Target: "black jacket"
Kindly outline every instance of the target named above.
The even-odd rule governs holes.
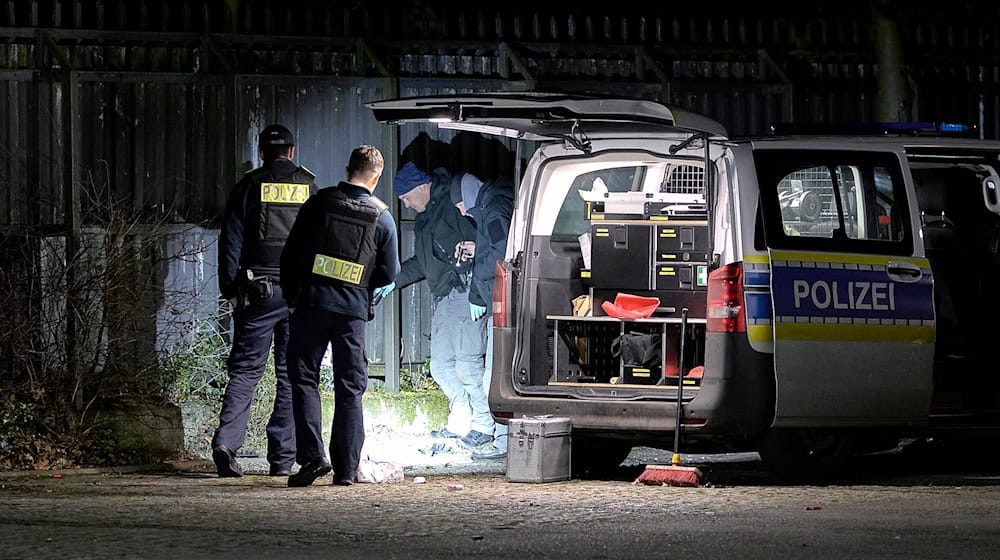
[[[328,230],[326,222],[328,215],[324,208],[326,202],[321,193],[307,200],[300,211],[281,256],[281,282],[282,294],[290,308],[305,308],[320,309],[367,320],[373,289],[393,282],[400,270],[397,243],[397,232],[392,215],[386,210],[378,216],[374,233],[375,249],[375,262],[367,288],[349,285],[345,283],[330,283],[326,279],[311,272],[315,255],[309,248],[314,246],[311,240],[316,236],[325,235]],[[365,188],[341,181],[335,188],[355,199],[368,199],[371,195]]]
[[[235,185],[229,196],[219,237],[218,264],[218,273],[220,293],[226,300],[236,296],[238,271],[242,268],[252,268],[256,276],[268,275],[277,280],[279,273],[277,258],[271,266],[250,266],[249,260],[254,253],[258,252],[260,239],[255,233],[261,230],[261,207],[260,184],[267,181],[282,182],[290,181],[296,174],[308,180],[310,196],[319,190],[313,181],[314,175],[306,169],[287,159],[279,158],[265,163],[262,167],[250,171]]]
[[[475,206],[467,212],[475,220],[477,232],[472,284],[469,297],[470,303],[483,306],[491,310],[496,263],[505,257],[514,204],[513,187],[509,179],[499,178],[484,183],[480,189]]]
[[[450,175],[443,167],[433,170],[430,201],[424,212],[418,214],[414,222],[415,250],[414,255],[405,261],[396,280],[397,287],[401,288],[426,279],[432,294],[436,298],[445,296],[455,287],[466,288],[461,276],[470,269],[472,263],[468,262],[457,268],[454,263],[455,246],[461,241],[474,241],[476,232],[473,222],[463,216],[450,200]]]

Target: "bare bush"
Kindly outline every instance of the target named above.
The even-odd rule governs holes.
[[[179,306],[185,295],[165,292],[164,277],[173,259],[198,258],[197,250],[166,252],[168,238],[196,226],[171,224],[167,213],[133,209],[127,201],[116,199],[107,187],[88,183],[81,186],[83,229],[73,243],[78,250],[67,252],[67,233],[44,226],[7,226],[0,234],[0,308],[5,309],[5,321],[0,322],[0,352],[5,358],[0,364],[4,392],[10,397],[0,403],[0,417],[5,418],[6,437],[0,438],[0,468],[40,468],[68,464],[97,464],[130,460],[116,453],[105,423],[105,410],[135,403],[166,403],[171,399],[172,375],[161,366],[157,345],[158,312],[167,298]],[[188,325],[177,325],[182,332]]]

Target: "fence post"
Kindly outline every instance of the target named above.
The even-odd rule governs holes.
[[[383,310],[384,332],[383,343],[384,347],[385,385],[387,391],[393,393],[400,392],[400,355],[399,342],[401,338],[401,291],[396,289],[382,302]],[[397,231],[399,231],[399,200],[394,196],[392,185],[399,161],[399,126],[382,126],[385,164],[382,180],[383,188],[386,192],[385,201],[396,223]],[[399,78],[383,78],[383,99],[391,99],[399,96]],[[397,241],[401,241],[401,233]]]

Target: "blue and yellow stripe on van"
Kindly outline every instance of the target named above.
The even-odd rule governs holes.
[[[866,342],[888,342],[922,344],[934,343],[935,321],[933,305],[933,285],[929,262],[920,258],[785,251],[772,251],[770,261],[774,335],[778,339]],[[895,281],[887,276],[886,269],[889,262],[905,262],[917,266],[923,274],[914,282]]]
[[[771,351],[766,345],[773,343],[773,317],[770,291],[771,277],[769,256],[765,254],[745,255],[743,263],[743,277],[745,309],[745,315],[748,339],[753,344],[764,344],[762,351]]]

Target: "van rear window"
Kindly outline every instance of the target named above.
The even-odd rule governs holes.
[[[622,193],[641,190],[645,167],[637,166],[626,166],[599,170],[578,175],[567,192],[552,230],[551,241],[576,241],[579,235],[589,232],[591,223],[586,215],[585,203],[580,195],[580,191],[604,190],[610,193]]]

